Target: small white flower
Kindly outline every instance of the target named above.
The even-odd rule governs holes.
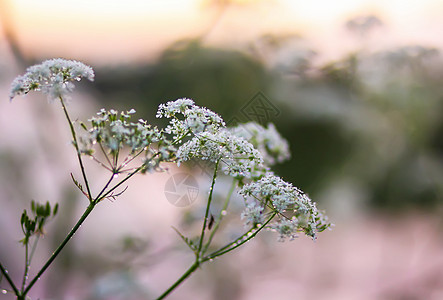
[[[288,208],[296,206],[297,209],[308,210],[306,201],[310,202],[305,194],[304,194],[296,188],[290,183],[286,182],[279,177],[271,173],[268,173],[259,180],[246,185],[239,192],[244,196],[250,196],[259,199],[271,200],[273,205],[276,210],[282,213],[286,211]],[[303,201],[299,200],[303,199]]]
[[[194,100],[183,98],[185,99],[179,99],[175,101],[171,101],[160,105],[156,116],[159,118],[165,117],[171,119],[170,123],[167,128],[167,132],[175,135],[174,139],[178,137],[187,135],[189,133],[196,134],[202,132],[216,132],[221,128],[225,128],[225,123],[219,115],[206,108],[201,107],[194,105]]]
[[[264,208],[255,201],[251,201],[246,203],[245,208],[241,215],[241,219],[245,219],[245,225],[251,227],[253,227],[259,224],[263,224],[264,222],[264,216],[263,214]]]
[[[173,101],[170,101],[165,104],[160,104],[156,117],[159,118],[163,117],[170,118],[176,114],[181,113],[183,114],[190,106],[194,105],[194,101],[190,99],[184,98]]]
[[[219,160],[222,162],[222,168],[226,174],[235,177],[239,176],[244,177],[251,177],[254,171],[259,168],[264,169],[263,165],[263,160],[259,152],[248,142],[244,139],[231,134],[227,129],[220,129],[217,133],[209,132],[204,132],[196,134],[192,139],[180,146],[177,152],[177,158],[179,162],[187,161],[194,158],[215,162]]]
[[[282,242],[286,240],[286,238],[290,238],[288,239],[293,240],[297,237],[297,231],[298,227],[297,220],[296,218],[289,219],[283,218],[278,222],[276,222],[270,226],[270,228],[280,234],[280,236],[278,240]]]

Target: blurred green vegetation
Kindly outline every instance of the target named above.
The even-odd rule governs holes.
[[[408,46],[368,55],[364,51],[348,54],[340,60],[315,68],[311,62],[315,56],[313,51],[297,46],[297,37],[278,37],[266,36],[247,53],[230,50],[205,47],[197,40],[180,41],[168,48],[154,64],[122,66],[97,70],[95,87],[103,106],[121,109],[136,108],[140,116],[156,124],[155,115],[158,104],[184,97],[193,99],[198,105],[205,106],[221,114],[226,121],[248,121],[249,116],[244,113],[244,108],[260,92],[279,112],[269,115],[267,121],[275,123],[278,129],[290,142],[293,157],[289,162],[277,167],[277,173],[306,191],[314,198],[332,188],[337,182],[350,181],[358,186],[366,205],[382,209],[400,209],[415,208],[434,209],[441,206],[443,171],[442,157],[443,153],[443,123],[442,119],[443,87],[440,82],[443,65],[436,49],[417,46]]]

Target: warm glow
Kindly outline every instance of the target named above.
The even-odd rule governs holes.
[[[296,33],[317,41],[318,46],[338,47],[336,40],[344,22],[354,16],[364,14],[376,14],[391,28],[391,33],[405,43],[440,43],[438,31],[443,25],[442,19],[443,7],[441,0],[386,1],[382,0],[339,0],[335,1],[317,0],[306,1],[298,0],[244,0],[220,1],[198,0],[120,0],[68,1],[46,0],[10,0],[10,21],[18,37],[20,44],[26,51],[46,56],[65,56],[103,60],[116,57],[120,60],[145,59],[161,51],[165,47],[179,39],[205,36],[205,42],[221,45],[245,45],[261,34],[270,33]],[[223,8],[223,3],[231,3]]]

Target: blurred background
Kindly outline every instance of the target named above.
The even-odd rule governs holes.
[[[16,281],[22,276],[24,251],[18,242],[21,238],[19,215],[33,201],[60,203],[60,215],[50,223],[37,251],[31,271],[36,272],[88,205],[72,184],[69,173],[79,174],[66,122],[57,103],[48,104],[44,96],[35,93],[8,101],[10,83],[30,65],[54,57],[81,60],[96,70],[96,82],[79,84],[69,107],[73,118],[85,121],[102,107],[137,111],[137,116],[158,125],[165,125],[154,118],[159,103],[186,97],[219,113],[230,124],[253,120],[265,124],[271,121],[289,142],[292,153],[291,160],[276,167],[275,172],[305,191],[329,216],[336,227],[321,234],[316,242],[303,237],[292,242],[278,243],[275,233],[266,232],[242,248],[204,266],[171,295],[169,299],[403,299],[443,299],[443,80],[442,40],[443,28],[443,4],[442,0],[374,1],[365,0],[309,1],[287,0],[227,0],[101,1],[0,0],[0,237],[0,259]],[[104,202],[93,213],[60,257],[29,294],[34,299],[153,299],[174,282],[192,262],[193,256],[170,227],[176,227],[191,235],[195,224],[200,225],[209,178],[197,170],[187,170],[199,179],[200,199],[190,207],[179,208],[170,204],[164,196],[164,183],[178,171],[171,167],[167,172],[137,177],[126,193],[114,202]],[[105,172],[89,162],[97,190],[106,178]],[[231,222],[240,222],[241,201],[234,198]],[[220,180],[218,192],[222,197],[227,184]],[[226,237],[236,234],[235,229],[228,227]],[[3,279],[0,288],[9,289],[8,283]],[[7,292],[0,299],[14,299]]]

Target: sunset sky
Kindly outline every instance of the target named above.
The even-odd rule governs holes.
[[[439,47],[442,43],[440,37],[443,30],[443,0],[393,0],[389,1],[377,0],[340,0],[336,1],[316,0],[309,1],[289,0],[233,0],[224,11],[212,3],[224,1],[192,0],[168,0],[158,1],[122,0],[67,1],[45,0],[2,0],[7,12],[8,23],[13,28],[21,46],[26,52],[38,56],[74,56],[80,59],[93,59],[105,62],[109,59],[124,61],[150,58],[178,39],[194,37],[205,35],[205,42],[217,45],[244,46],[262,34],[268,33],[279,34],[300,34],[311,42],[313,46],[333,53],[347,44],[342,39],[344,22],[355,15],[374,14],[381,18],[386,25],[379,43],[388,42],[433,44]]]

